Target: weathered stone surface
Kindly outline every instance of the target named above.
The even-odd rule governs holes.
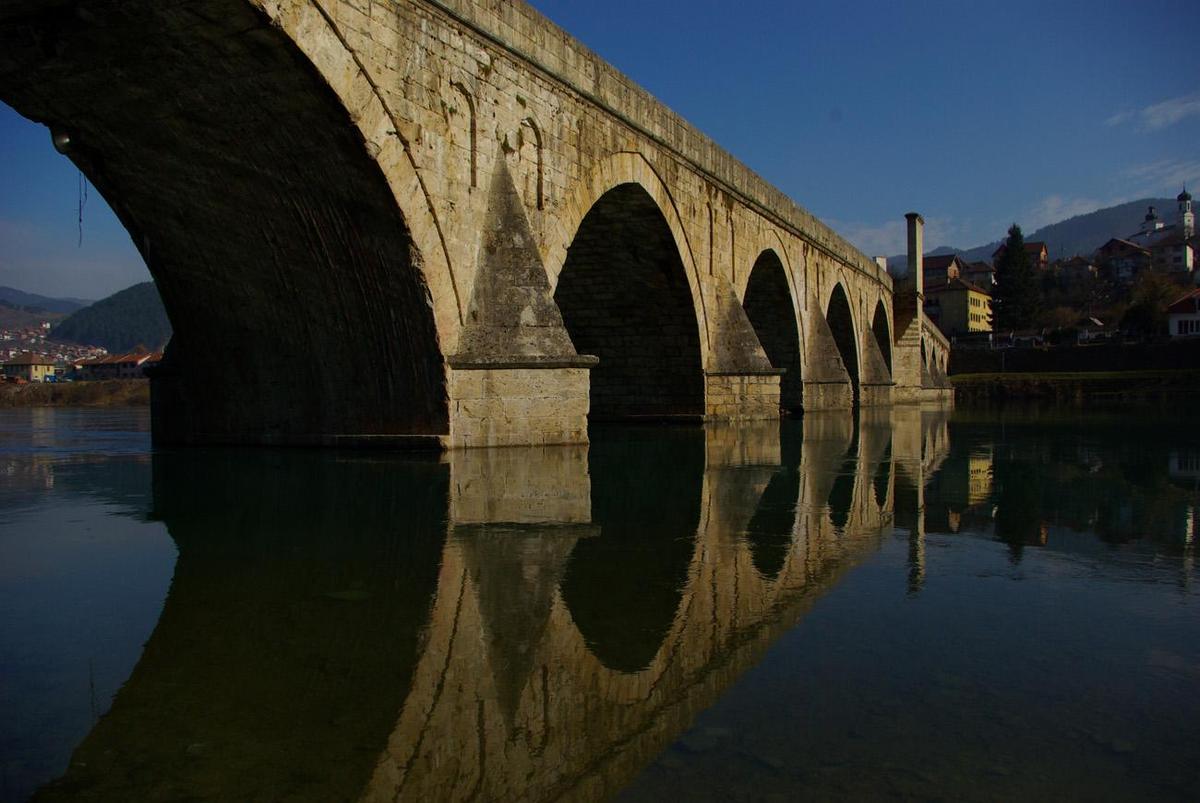
[[[491,411],[456,396],[464,366],[569,372],[560,382],[576,391],[574,353],[600,357],[589,391],[594,418],[756,416],[762,411],[764,383],[745,382],[745,410],[729,401],[730,383],[706,381],[715,373],[753,374],[764,362],[784,371],[778,406],[812,409],[852,405],[860,366],[844,354],[840,379],[825,320],[831,298],[845,296],[856,344],[882,304],[888,331],[904,332],[885,271],[520,0],[199,0],[189,3],[28,0],[0,8],[0,97],[23,114],[71,135],[70,156],[111,203],[146,259],[177,333],[166,367],[154,384],[156,438],[171,442],[344,443],[373,436],[419,436],[451,444],[532,442],[584,432],[571,410],[555,425],[550,404],[531,410],[538,424],[518,423],[523,390],[508,405],[493,393]],[[896,399],[927,395],[900,346],[924,339],[935,362],[931,387],[942,394],[943,346],[916,309],[917,340],[895,336]],[[770,252],[776,276],[751,293],[754,267]],[[795,328],[764,326],[766,307],[776,318],[790,309]]]
[[[813,317],[809,331],[808,350],[808,362],[804,376],[804,408],[806,412],[839,409],[850,409],[853,403],[853,388],[832,333],[824,316],[818,315]]]
[[[779,375],[774,373],[758,374],[711,374],[706,377],[706,419],[710,421],[741,421],[778,419],[780,414],[779,399]]]
[[[754,329],[731,285],[721,279],[707,284],[710,289],[708,306],[714,310],[708,373],[747,374],[782,373],[770,363],[761,345]]]
[[[862,343],[862,354],[863,372],[860,393],[860,404],[864,407],[887,405],[892,404],[893,381],[886,362],[875,335],[871,330],[866,330]]]
[[[581,366],[588,363],[579,360],[551,294],[548,279],[530,229],[524,208],[505,163],[500,161],[495,168],[490,190],[471,302],[453,363],[499,364],[522,360],[578,362]]]
[[[450,368],[450,391],[454,400],[451,432],[448,445],[454,448],[525,445],[530,444],[578,444],[587,442],[587,420],[589,405],[587,368],[524,368],[467,369]]]

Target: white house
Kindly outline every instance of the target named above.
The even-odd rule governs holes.
[[[1168,332],[1171,337],[1177,337],[1200,336],[1200,288],[1195,288],[1168,306],[1167,310],[1168,320]]]

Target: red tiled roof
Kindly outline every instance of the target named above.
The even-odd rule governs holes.
[[[154,358],[161,360],[161,352],[151,353],[139,352],[137,353],[131,353],[111,355],[107,355],[82,361],[79,365],[86,366],[111,365],[130,364],[139,365]]]
[[[1193,314],[1200,311],[1200,288],[1196,288],[1185,294],[1169,305],[1167,309],[1167,313],[1184,314]]]

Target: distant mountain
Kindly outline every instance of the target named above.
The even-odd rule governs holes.
[[[40,307],[25,307],[0,299],[0,329],[21,330],[40,326],[44,322],[55,322],[65,317],[65,313],[55,312],[49,312]]]
[[[1099,210],[1045,226],[1031,233],[1024,231],[1025,241],[1042,241],[1046,243],[1052,260],[1077,255],[1090,255],[1111,238],[1128,236],[1139,230],[1149,206],[1154,205],[1165,224],[1172,224],[1177,216],[1175,199],[1147,198]],[[1002,240],[965,250],[942,246],[928,253],[932,255],[955,253],[968,262],[989,261]],[[889,267],[898,268],[902,274],[906,268],[906,255],[899,255],[888,258]]]
[[[35,313],[41,311],[56,313],[69,314],[89,305],[93,301],[73,298],[53,298],[27,292],[4,286],[0,286],[0,302],[5,302],[9,307]]]
[[[50,333],[52,339],[81,344],[102,346],[110,352],[124,352],[141,345],[153,350],[162,348],[171,337],[171,328],[154,282],[145,282],[128,288],[77,311],[53,327]]]

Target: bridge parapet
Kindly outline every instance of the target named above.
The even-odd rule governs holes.
[[[688,165],[777,225],[788,228],[839,261],[890,287],[891,279],[885,271],[804,208],[755,173],[655,97],[528,4],[525,0],[479,2],[475,0],[426,0],[431,4],[521,59],[535,65],[539,71],[686,161]]]

